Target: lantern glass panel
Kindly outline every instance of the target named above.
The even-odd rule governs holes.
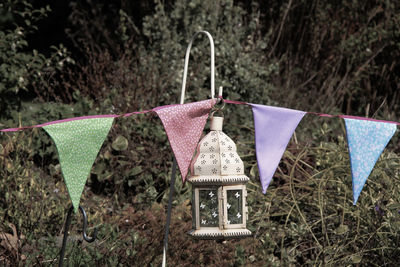
[[[243,222],[243,193],[241,189],[236,189],[238,190],[227,190],[227,202],[226,206],[228,218],[227,224],[242,224]]]
[[[219,227],[219,209],[218,196],[218,192],[217,188],[214,189],[199,189],[199,203],[198,201],[199,208],[199,217],[200,227]]]

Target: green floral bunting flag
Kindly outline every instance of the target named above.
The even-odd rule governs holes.
[[[108,134],[113,122],[114,117],[95,118],[74,120],[64,120],[67,122],[61,122],[44,126],[45,131],[50,135],[57,147],[61,168],[64,178],[75,212],[76,212],[79,206],[80,198],[87,179],[90,173],[91,168],[104,141]]]

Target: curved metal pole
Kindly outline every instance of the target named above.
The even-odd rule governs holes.
[[[213,39],[210,33],[206,31],[199,31],[194,34],[187,48],[185,57],[184,70],[182,84],[182,89],[181,93],[180,104],[184,104],[185,92],[187,75],[189,60],[190,51],[193,43],[198,34],[202,33],[206,34],[209,39],[210,43],[211,61],[211,98],[213,99],[215,96],[215,62],[214,43]],[[167,213],[167,220],[165,229],[165,233],[163,250],[163,254],[162,267],[166,267],[166,257],[168,246],[168,239],[170,223],[172,207],[172,200],[175,187],[175,176],[177,165],[175,157],[173,159],[173,165],[172,169],[170,189],[168,206]],[[222,98],[222,88],[220,88],[219,94]]]
[[[165,230],[164,244],[163,251],[163,256],[162,267],[166,267],[166,255],[168,248],[168,239],[170,223],[172,207],[172,200],[174,192],[175,186],[177,163],[175,158],[174,156],[173,161],[170,189],[169,195],[169,199],[167,213],[167,218]]]
[[[87,226],[87,215],[83,207],[81,206],[79,206],[80,211],[82,212],[83,218],[83,237],[86,242],[90,243],[94,242],[97,236],[97,232],[98,230],[96,227],[94,230],[93,237],[88,237],[86,232]]]
[[[71,221],[71,216],[73,211],[73,207],[72,205],[70,209],[69,209],[66,221],[64,228],[64,234],[62,243],[62,247],[60,252],[59,265],[57,266],[61,267],[63,266],[63,262],[64,258],[66,245],[68,236],[68,233]]]
[[[187,75],[189,60],[190,51],[192,46],[193,42],[197,36],[198,35],[202,33],[206,34],[209,39],[210,43],[211,63],[211,98],[214,98],[215,94],[215,59],[214,46],[214,42],[212,37],[210,33],[206,31],[199,31],[195,33],[191,39],[186,51],[184,67],[184,71],[183,75],[182,84],[181,97],[180,104],[184,103]]]
[[[64,258],[65,252],[68,236],[69,226],[70,228],[72,214],[73,210],[73,206],[72,205],[70,209],[69,209],[66,221],[64,228],[64,234],[62,243],[62,247],[60,252],[59,267],[62,267],[63,265]],[[96,227],[94,230],[93,237],[88,237],[86,232],[87,228],[87,215],[83,207],[79,206],[80,211],[82,212],[83,218],[83,229],[82,231],[84,240],[89,243],[90,243],[94,242],[97,236],[97,232],[98,230]]]

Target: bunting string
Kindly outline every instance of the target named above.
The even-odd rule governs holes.
[[[73,205],[77,209],[84,185],[97,155],[112,125],[115,118],[125,117],[152,112],[156,113],[161,120],[181,173],[183,182],[185,182],[190,162],[210,112],[217,102],[215,98],[198,102],[160,106],[149,110],[137,111],[118,115],[114,114],[83,116],[53,121],[35,125],[4,129],[0,129],[0,132],[13,132],[36,128],[42,128],[51,136],[57,147],[62,170]],[[263,193],[267,190],[289,141],[295,130],[306,113],[323,117],[345,119],[353,184],[353,203],[355,204],[367,179],[384,149],[396,131],[400,122],[391,121],[347,115],[335,115],[282,108],[225,99],[220,96],[218,100],[224,103],[250,106],[253,112],[255,132],[255,141],[256,153]]]
[[[169,106],[162,106],[149,110],[137,111],[118,115],[118,114],[93,115],[88,116],[84,116],[71,118],[53,121],[41,124],[29,126],[17,127],[15,128],[1,129],[0,132],[14,132],[28,129],[39,128],[54,124],[63,123],[73,121],[89,119],[104,118],[114,118],[127,117],[138,114],[143,114],[155,111],[155,110],[167,107]],[[171,106],[175,106],[173,105],[168,105]]]
[[[30,129],[36,128],[40,128],[48,125],[67,122],[71,121],[88,119],[97,118],[115,118],[128,117],[134,115],[143,114],[157,111],[161,109],[179,105],[180,104],[175,104],[171,105],[168,105],[156,107],[152,109],[140,111],[136,111],[128,113],[122,114],[115,114],[95,115],[76,117],[65,119],[48,122],[41,124],[29,126],[23,126],[14,128],[0,129],[0,132],[13,132]],[[379,122],[395,124],[396,125],[400,125],[400,122],[383,120],[376,119],[349,115],[335,115],[323,113],[311,112],[306,112],[306,114],[316,115],[322,117],[334,118],[351,119]],[[244,105],[251,105],[247,102],[225,99],[219,97],[222,101],[229,104]]]
[[[396,131],[399,122],[383,120],[347,115],[334,115],[322,113],[308,112],[283,108],[260,105],[238,101],[224,100],[225,103],[251,106],[253,111],[255,134],[255,142],[256,154],[262,188],[265,194],[288,143],[294,131],[304,115],[309,114],[331,118],[340,118],[345,121],[348,146],[353,187],[353,204],[356,205],[359,196],[370,174],[381,154]]]
[[[202,101],[184,104],[176,104],[157,107],[150,110],[146,110],[117,115],[113,114],[103,115],[94,115],[58,120],[41,124],[25,127],[12,128],[0,130],[2,132],[13,132],[35,128],[41,128],[45,130],[52,139],[57,148],[59,160],[64,179],[75,211],[77,211],[82,193],[86,182],[99,151],[113,124],[114,119],[120,117],[128,117],[134,114],[142,114],[151,112],[155,112],[161,120],[168,137],[171,147],[173,151],[184,182],[187,175],[191,159],[204,128],[210,111],[216,103],[216,99],[211,99]]]
[[[400,122],[391,121],[374,119],[372,118],[363,117],[348,115],[334,115],[322,113],[312,112],[306,112],[306,114],[316,115],[322,117],[335,118],[350,119],[354,119],[361,120],[378,122],[389,123],[397,125],[400,125]],[[226,103],[240,105],[250,105],[250,104],[246,102],[232,100],[224,99],[222,100]]]

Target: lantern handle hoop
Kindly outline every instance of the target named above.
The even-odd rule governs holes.
[[[217,113],[222,114],[222,117],[224,117],[223,109],[225,108],[225,102],[222,98],[218,98],[219,101],[214,105],[210,113],[210,118],[214,117],[214,114]]]
[[[189,58],[190,53],[193,42],[198,35],[202,33],[206,34],[210,42],[211,64],[210,68],[211,70],[211,98],[214,99],[215,93],[215,60],[214,43],[213,39],[210,33],[206,31],[202,30],[195,33],[192,37],[187,48],[185,57],[184,68],[183,76],[182,81],[182,86],[180,104],[184,103],[187,74],[188,70]]]
[[[222,110],[223,109],[219,109],[211,111],[210,115],[210,119],[211,119],[213,118],[215,113],[217,113],[221,115],[219,116],[216,115],[216,117],[220,117],[224,118],[224,114]]]

